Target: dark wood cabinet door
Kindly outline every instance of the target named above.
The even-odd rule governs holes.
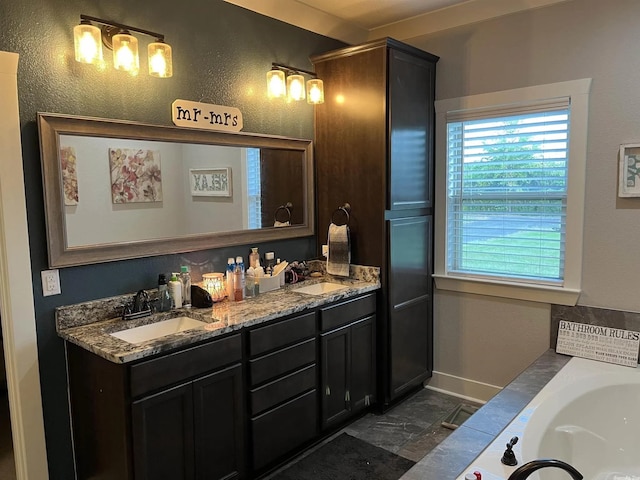
[[[397,397],[414,387],[431,376],[432,370],[432,328],[431,299],[422,299],[402,305],[393,311],[390,318],[391,368],[391,397]]]
[[[321,335],[322,363],[321,383],[322,407],[322,428],[338,423],[349,415],[349,410],[347,400],[347,392],[349,387],[350,371],[350,357],[351,353],[350,342],[350,331],[349,326]]]
[[[432,216],[393,219],[388,222],[388,232],[390,253],[389,268],[388,344],[390,361],[390,378],[388,395],[392,398],[396,398],[431,375],[432,367],[432,341],[433,336],[432,307]]]
[[[243,403],[242,374],[241,364],[238,364],[193,381],[195,453],[196,480],[212,480],[241,478],[244,467]]]
[[[375,377],[376,368],[375,349],[375,327],[374,320],[375,316],[371,316],[355,323],[350,326],[351,334],[351,364],[349,394],[348,396],[351,413],[355,413],[367,407],[375,402],[375,393],[376,384]]]
[[[186,383],[136,401],[132,405],[132,426],[135,480],[194,480],[193,407],[192,388],[191,383]]]
[[[433,174],[432,170],[433,132],[433,112],[435,69],[434,62],[391,48],[388,56],[389,120],[389,164],[390,180],[388,184],[389,192],[387,209],[394,210],[424,208],[432,207]]]
[[[256,417],[251,420],[253,443],[253,471],[259,471],[274,462],[311,441],[317,434],[317,421],[318,417],[317,400],[317,391],[314,389],[290,400],[283,404]]]

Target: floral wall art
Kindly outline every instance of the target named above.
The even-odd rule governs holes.
[[[67,206],[73,206],[78,204],[79,197],[78,194],[78,186],[76,166],[76,155],[74,147],[60,147],[60,159],[63,181],[64,203]]]
[[[162,185],[160,159],[159,151],[139,149],[109,148],[109,154],[112,188],[112,202],[116,204],[123,203],[156,202],[162,201]]]

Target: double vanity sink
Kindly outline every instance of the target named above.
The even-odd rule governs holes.
[[[110,333],[111,336],[131,344],[139,344],[189,330],[205,330],[210,323],[192,318],[188,316],[179,316],[164,320],[160,320],[156,322],[126,329]],[[330,282],[321,282],[309,285],[291,288],[291,292],[316,296],[320,296],[348,289],[349,286],[342,284]]]
[[[57,334],[66,340],[70,400],[78,479],[100,478],[118,480],[146,478],[184,478],[184,471],[194,472],[194,477],[216,480],[258,478],[360,414],[376,402],[376,290],[380,288],[377,269],[369,269],[361,276],[348,279],[319,278],[275,290],[238,302],[221,301],[208,308],[179,309],[132,320],[116,318],[130,295],[59,308],[56,313]]]
[[[169,312],[160,312],[144,318],[124,321],[120,318],[123,305],[131,300],[130,294],[58,308],[56,312],[56,327],[59,337],[115,363],[122,364],[138,360],[263,323],[378,289],[380,286],[377,267],[355,267],[356,275],[347,279],[326,276],[291,285],[238,302],[225,301],[216,303],[210,308],[175,309]]]

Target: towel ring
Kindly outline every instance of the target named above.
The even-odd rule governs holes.
[[[345,218],[345,225],[348,225],[350,221],[350,216],[349,212],[351,208],[349,203],[346,203],[342,206],[341,206],[335,210],[332,214],[331,218],[331,222],[337,225],[335,221],[336,214],[343,214]]]
[[[291,209],[293,208],[293,204],[290,202],[288,202],[284,205],[282,205],[277,208],[274,214],[274,222],[286,223],[291,221]],[[278,220],[278,215],[282,210],[286,211],[286,219],[282,220]]]

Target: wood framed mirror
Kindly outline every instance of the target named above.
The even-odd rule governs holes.
[[[95,118],[39,113],[37,119],[39,129],[48,247],[49,267],[55,268],[166,254],[171,254],[314,235],[314,206],[313,153],[311,140],[255,134],[219,132]]]

